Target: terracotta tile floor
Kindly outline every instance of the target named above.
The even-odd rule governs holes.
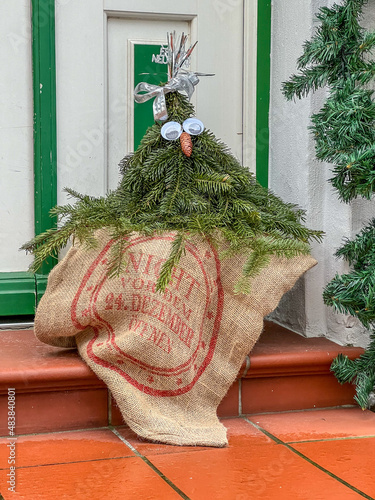
[[[222,420],[228,429],[229,447],[221,449],[202,447],[178,447],[149,443],[140,440],[125,426],[19,436],[15,445],[15,492],[8,491],[10,440],[5,437],[0,439],[0,499],[53,500],[71,499],[76,500],[164,500],[181,498],[195,500],[275,500],[375,499],[375,414],[355,408],[334,409],[257,415]]]

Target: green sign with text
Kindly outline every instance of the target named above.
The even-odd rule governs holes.
[[[164,83],[168,80],[168,73],[166,61],[161,45],[141,44],[134,45],[134,87],[141,82],[145,82],[157,85]],[[154,123],[153,112],[153,98],[142,104],[134,103],[134,150],[136,150],[148,127]]]

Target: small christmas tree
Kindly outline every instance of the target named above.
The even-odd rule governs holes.
[[[329,95],[323,108],[312,117],[312,130],[316,143],[316,155],[319,160],[334,163],[331,182],[342,201],[349,202],[358,197],[371,199],[375,188],[375,106],[373,94],[366,86],[375,77],[375,63],[368,56],[375,46],[375,32],[367,32],[359,23],[366,0],[346,0],[340,5],[336,4],[329,8],[321,8],[317,16],[321,23],[312,39],[304,44],[304,51],[298,62],[299,73],[283,84],[283,92],[287,99],[300,98],[320,87],[329,86]],[[352,241],[348,241],[336,252],[336,256],[345,258],[352,267],[352,272],[341,276],[337,275],[326,287],[323,295],[325,303],[340,312],[347,313],[357,317],[366,328],[375,328],[375,218]],[[355,381],[357,386],[356,399],[363,409],[367,406],[369,394],[373,390],[375,379],[375,338],[373,333],[366,353],[354,362],[341,355],[333,363],[331,368],[341,383]]]
[[[186,65],[194,46],[185,51],[186,38],[183,34],[178,44],[173,43],[175,38],[169,37],[169,82],[161,87],[143,85],[137,86],[138,103],[155,96],[154,109],[155,117],[159,119],[147,131],[135,153],[128,154],[120,163],[122,179],[117,190],[100,199],[85,196],[68,189],[68,193],[77,200],[74,205],[60,206],[52,210],[52,215],[58,217],[58,227],[37,236],[22,247],[36,255],[32,269],[37,270],[45,259],[51,256],[57,260],[58,253],[72,238],[88,245],[95,245],[95,231],[105,227],[116,241],[109,264],[109,275],[118,275],[121,271],[124,259],[125,237],[133,232],[149,235],[174,230],[175,236],[169,257],[162,267],[156,289],[164,290],[171,278],[173,267],[177,265],[184,249],[185,241],[194,236],[206,237],[214,244],[227,243],[227,254],[247,252],[248,258],[243,270],[243,279],[238,285],[238,292],[247,292],[249,279],[270,261],[272,255],[288,257],[309,253],[308,240],[313,239],[320,240],[323,233],[306,228],[302,223],[305,213],[292,204],[285,203],[257,183],[253,175],[233,157],[226,145],[222,143],[194,117],[194,109],[184,91],[190,96],[198,81],[197,74],[187,70]],[[140,89],[146,91],[145,95],[139,94]],[[182,127],[189,131],[182,134]]]

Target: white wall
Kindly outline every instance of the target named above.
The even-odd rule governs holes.
[[[32,89],[30,0],[1,0],[0,7],[0,121],[0,239],[0,272],[9,271],[21,271],[26,270],[32,258],[18,250],[22,243],[31,238],[34,232],[34,219],[33,154],[33,106]]]
[[[336,194],[328,181],[330,177],[330,165],[316,161],[314,142],[307,128],[310,123],[310,115],[318,111],[324,102],[325,92],[321,90],[312,96],[293,102],[286,102],[280,90],[282,85],[296,70],[296,60],[302,53],[302,45],[304,41],[311,38],[316,24],[315,15],[319,7],[334,3],[326,0],[290,0],[286,1],[274,0],[273,4],[270,130],[270,188],[285,200],[298,204],[307,210],[307,224],[312,228],[320,229],[327,232],[322,245],[314,244],[312,252],[319,264],[309,272],[283,300],[279,307],[272,316],[276,321],[310,337],[325,336],[342,344],[366,345],[369,335],[354,318],[336,314],[323,304],[322,295],[323,288],[337,273],[342,274],[348,270],[347,264],[336,259],[333,254],[342,244],[343,238],[355,235],[371,215],[375,215],[375,204],[358,200],[350,205],[339,202]],[[374,5],[367,7],[366,20],[369,12],[374,20]]]

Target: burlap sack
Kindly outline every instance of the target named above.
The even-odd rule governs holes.
[[[53,345],[67,347],[77,344],[81,356],[92,369],[107,385],[116,400],[125,421],[136,433],[145,438],[178,445],[194,445],[223,446],[227,444],[226,429],[219,421],[216,414],[217,407],[236,377],[243,361],[257,340],[263,328],[263,317],[275,308],[283,294],[291,288],[299,277],[316,263],[312,257],[306,256],[290,259],[276,259],[253,280],[251,295],[234,295],[233,289],[241,274],[244,258],[236,257],[219,261],[217,251],[207,243],[189,243],[170,284],[164,294],[155,293],[155,284],[162,264],[169,253],[173,235],[168,234],[151,238],[133,234],[128,243],[129,258],[125,272],[119,278],[107,279],[106,266],[110,248],[114,243],[102,232],[99,249],[87,251],[77,246],[72,247],[65,258],[50,273],[47,289],[38,307],[35,322],[35,333],[40,340]]]

